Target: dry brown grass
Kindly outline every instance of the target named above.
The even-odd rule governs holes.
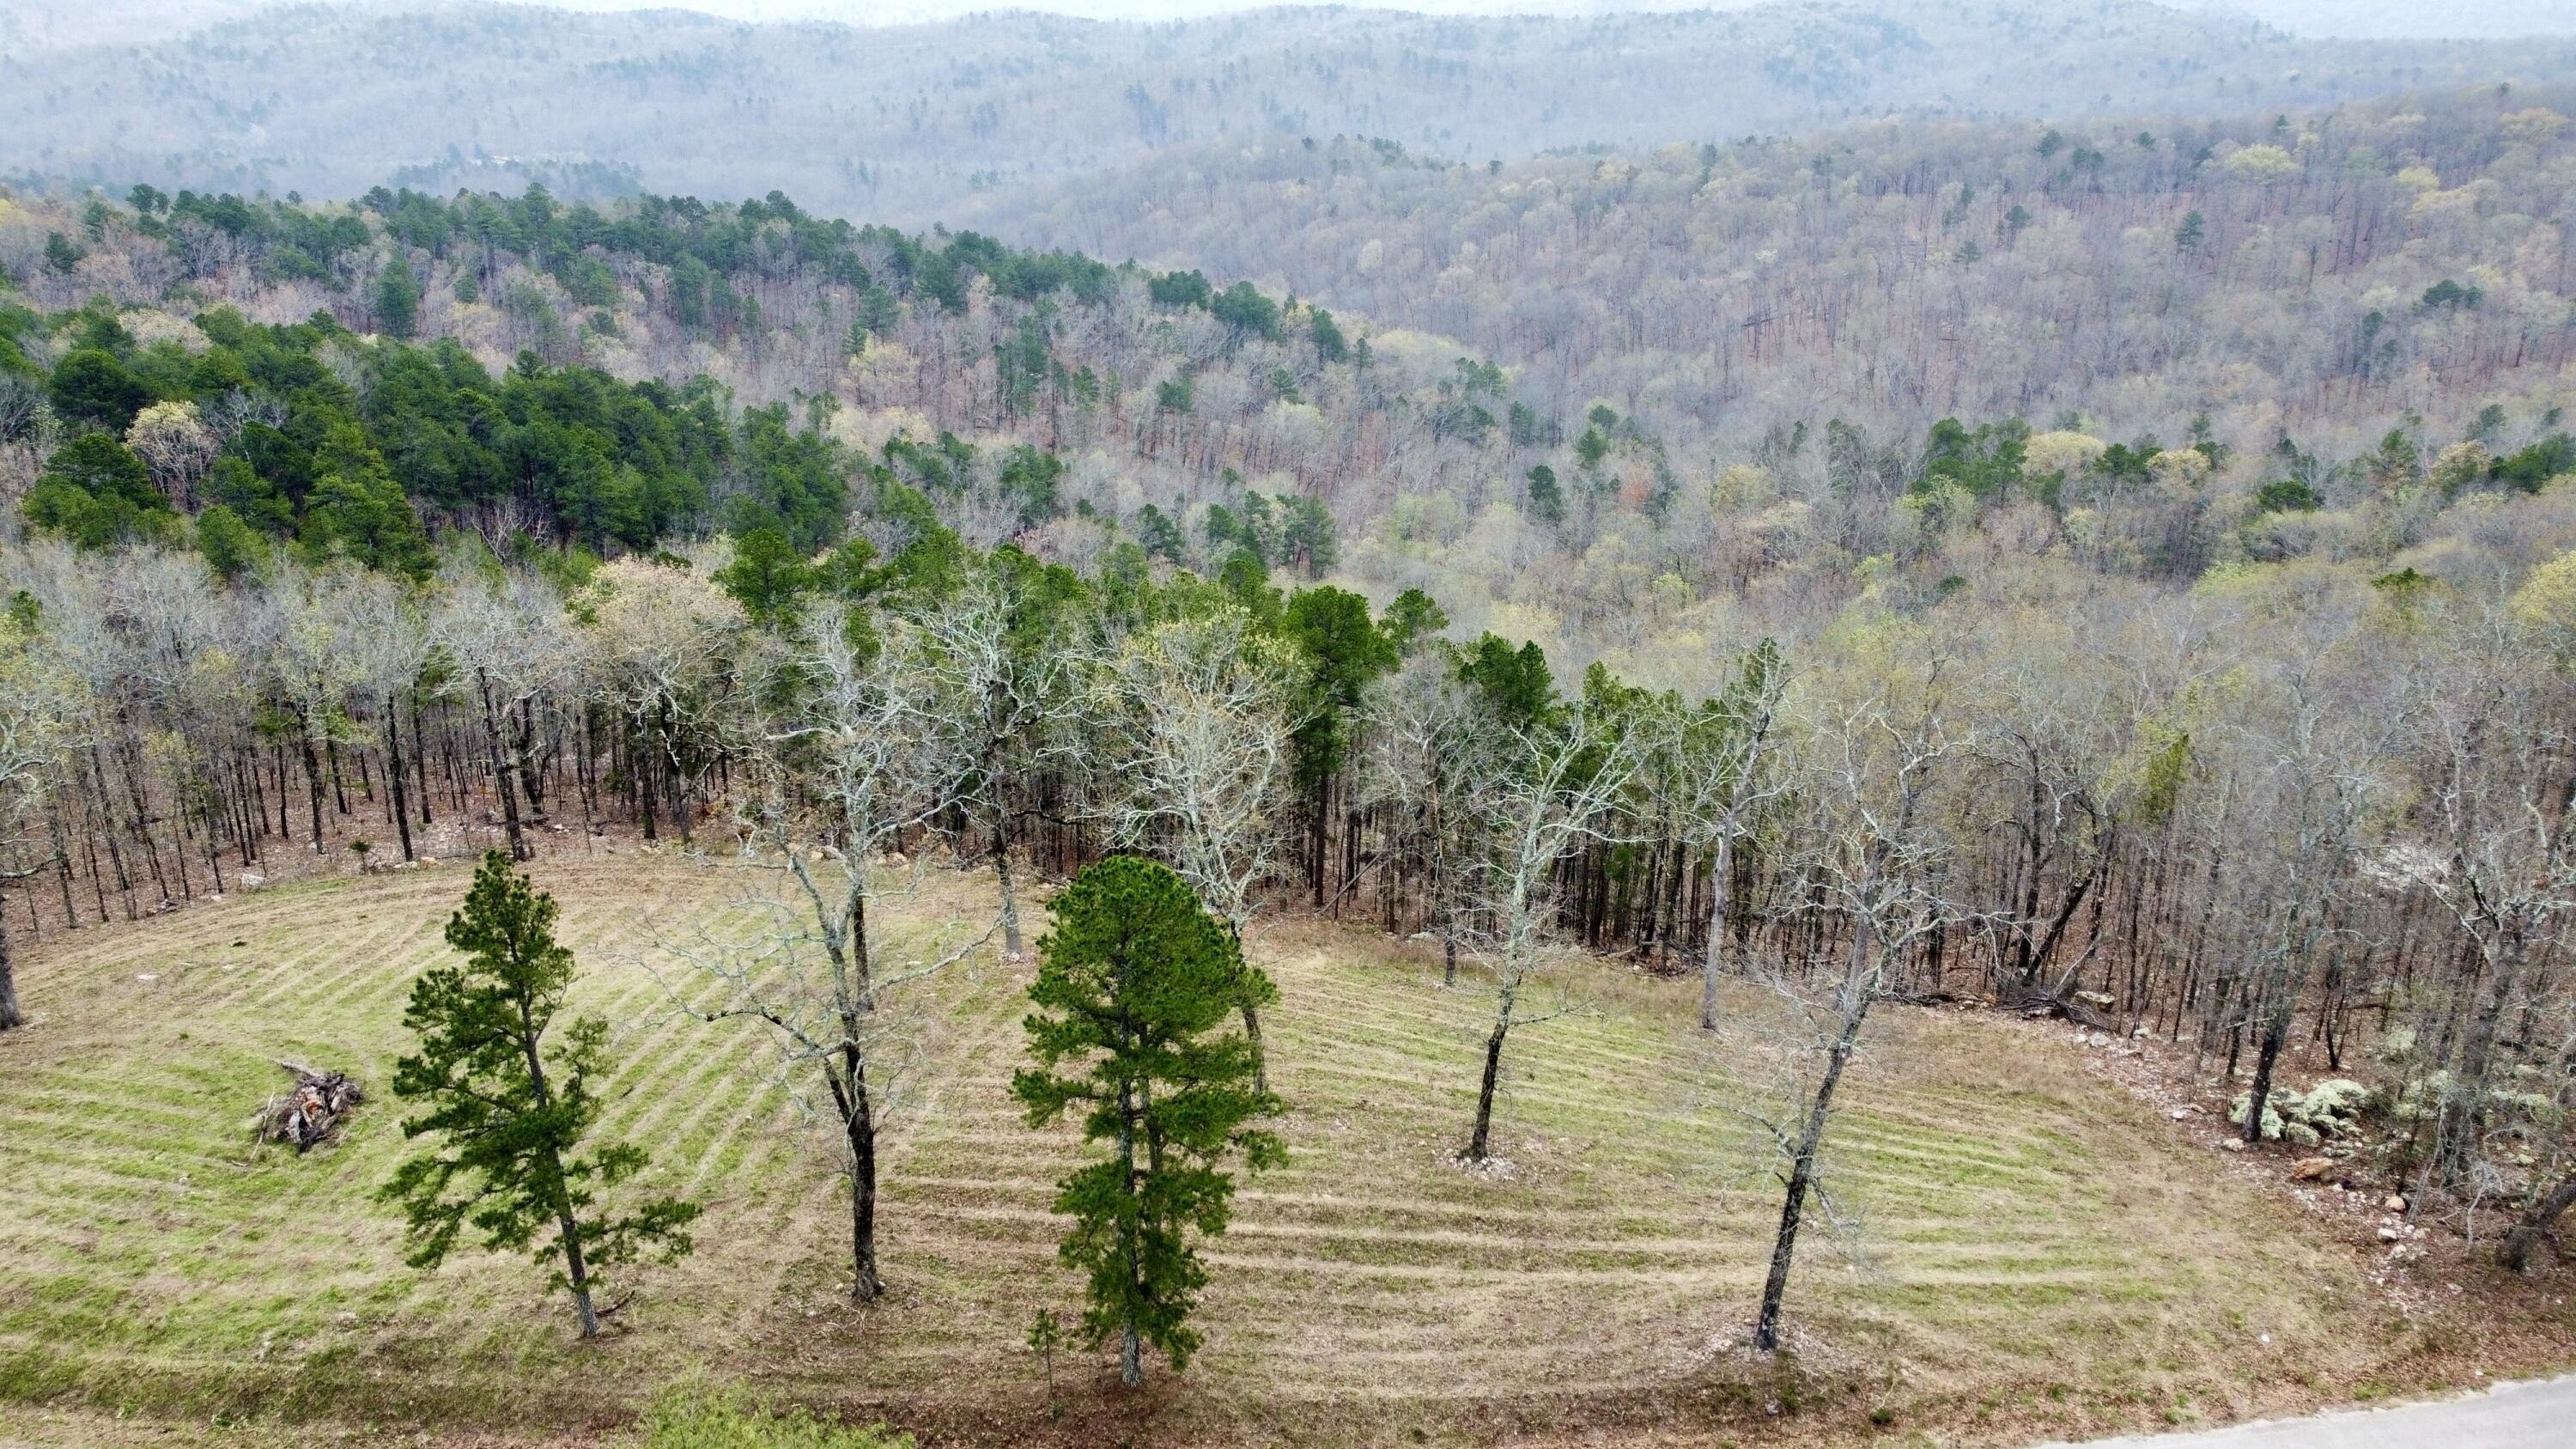
[[[1274,1085],[1292,1101],[1290,1167],[1245,1186],[1200,1316],[1208,1347],[1189,1374],[1123,1397],[1085,1354],[1061,1363],[1052,1395],[1022,1341],[1039,1308],[1073,1309],[1078,1286],[1053,1260],[1052,1184],[1078,1151],[1069,1131],[1032,1131],[1008,1101],[1028,967],[986,961],[942,984],[931,1051],[896,1124],[884,1219],[890,1300],[862,1311],[840,1299],[843,1210],[760,1035],[678,1018],[642,954],[645,917],[727,919],[740,872],[633,854],[541,866],[586,968],[577,1003],[620,1022],[618,1099],[603,1128],[651,1148],[657,1177],[707,1200],[698,1256],[652,1276],[612,1342],[583,1350],[524,1260],[475,1256],[427,1276],[400,1267],[396,1221],[369,1196],[404,1152],[391,1103],[364,1108],[341,1147],[308,1159],[250,1150],[244,1123],[287,1055],[389,1079],[403,997],[466,882],[462,864],[353,881],[310,881],[44,944],[24,972],[36,1027],[0,1040],[0,1396],[15,1434],[42,1403],[92,1428],[117,1408],[189,1422],[250,1413],[291,1443],[325,1420],[585,1435],[618,1421],[661,1382],[704,1374],[965,1440],[1454,1442],[1563,1437],[2009,1441],[2035,1426],[2075,1434],[2290,1408],[2370,1380],[2411,1387],[2455,1373],[2456,1322],[2398,1319],[2357,1260],[2050,1040],[1971,1016],[1890,1008],[1874,1023],[1833,1137],[1834,1187],[1857,1221],[1863,1262],[1811,1236],[1790,1305],[1804,1351],[1789,1365],[1756,1364],[1737,1351],[1778,1204],[1740,1116],[1764,1076],[1757,1032],[1709,1043],[1689,1028],[1691,988],[1587,962],[1565,968],[1587,1011],[1516,1034],[1493,1174],[1458,1167],[1486,996],[1443,987],[1417,948],[1323,922],[1286,922],[1254,943],[1283,992],[1272,1029]],[[980,880],[943,878],[915,909],[923,921],[973,912]],[[1750,990],[1734,1003],[1747,1023],[1773,1010]]]

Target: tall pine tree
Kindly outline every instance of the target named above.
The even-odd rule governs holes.
[[[1250,1124],[1284,1109],[1279,1099],[1255,1086],[1256,1054],[1246,1037],[1217,1031],[1241,1002],[1268,1002],[1276,991],[1180,877],[1159,864],[1121,855],[1086,868],[1050,905],[1053,927],[1039,943],[1040,967],[1026,1024],[1037,1067],[1017,1073],[1012,1088],[1037,1126],[1079,1109],[1086,1142],[1111,1144],[1109,1156],[1062,1179],[1054,1209],[1075,1219],[1059,1250],[1064,1261],[1087,1274],[1089,1303],[1083,1325],[1094,1341],[1119,1337],[1123,1382],[1140,1382],[1142,1345],[1151,1342],[1182,1370],[1201,1339],[1185,1322],[1208,1275],[1188,1236],[1223,1233],[1235,1183],[1221,1165],[1235,1152],[1256,1172],[1285,1160],[1279,1138]]]
[[[561,1254],[552,1282],[572,1293],[585,1339],[600,1330],[592,1293],[602,1270],[652,1251],[669,1260],[691,1250],[686,1227],[699,1213],[697,1205],[672,1198],[654,1198],[619,1216],[597,1208],[598,1192],[632,1178],[648,1161],[641,1148],[615,1143],[584,1157],[580,1151],[600,1109],[590,1081],[605,1070],[606,1020],[576,1018],[553,1044],[546,1039],[574,973],[575,957],[552,936],[559,908],[496,850],[486,854],[463,906],[446,927],[446,940],[467,959],[430,969],[415,985],[403,1020],[421,1039],[420,1052],[398,1061],[393,1091],[427,1109],[402,1123],[405,1136],[439,1135],[441,1149],[403,1164],[381,1194],[406,1210],[410,1265],[434,1269],[470,1225],[488,1247],[533,1251],[539,1265]]]

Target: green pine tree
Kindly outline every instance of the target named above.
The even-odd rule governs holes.
[[[416,332],[421,296],[420,282],[406,258],[397,255],[388,262],[379,277],[376,292],[376,308],[382,332],[397,339],[410,339]]]
[[[1142,1345],[1150,1341],[1183,1370],[1201,1339],[1185,1322],[1208,1275],[1188,1236],[1223,1233],[1235,1183],[1221,1165],[1234,1152],[1255,1172],[1285,1161],[1278,1137],[1249,1124],[1284,1109],[1279,1099],[1255,1086],[1256,1056],[1247,1038],[1218,1030],[1240,1004],[1275,999],[1275,990],[1178,875],[1150,861],[1125,856],[1106,859],[1083,871],[1050,905],[1054,926],[1039,942],[1040,967],[1026,1024],[1037,1067],[1017,1073],[1012,1088],[1036,1126],[1079,1108],[1086,1142],[1112,1144],[1109,1156],[1062,1179],[1053,1210],[1075,1219],[1059,1249],[1063,1261],[1087,1274],[1089,1303],[1082,1324],[1094,1342],[1118,1335],[1124,1383],[1140,1381]]]
[[[592,1293],[601,1271],[651,1252],[668,1262],[689,1252],[697,1205],[672,1198],[654,1198],[619,1216],[597,1209],[598,1192],[632,1178],[648,1161],[643,1150],[623,1143],[580,1153],[601,1106],[590,1085],[605,1069],[607,1022],[594,1016],[573,1020],[555,1045],[546,1038],[574,973],[574,956],[552,936],[559,908],[496,850],[486,854],[462,908],[447,924],[446,940],[467,959],[434,968],[416,982],[403,1020],[421,1039],[420,1052],[398,1061],[393,1091],[428,1110],[402,1123],[406,1138],[438,1134],[440,1150],[405,1162],[380,1194],[405,1208],[410,1265],[426,1269],[440,1265],[469,1226],[488,1247],[533,1251],[541,1267],[559,1253],[563,1264],[551,1281],[572,1293],[585,1339],[600,1330]]]

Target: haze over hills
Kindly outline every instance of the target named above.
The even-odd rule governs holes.
[[[0,65],[0,173],[37,182],[354,195],[387,180],[428,189],[522,185],[533,177],[577,196],[641,189],[735,197],[781,189],[824,211],[918,225],[942,219],[976,196],[1059,182],[1178,147],[1345,134],[1385,139],[1448,160],[1484,163],[1570,146],[1722,141],[1890,114],[2067,117],[2307,109],[2402,88],[2550,79],[2576,64],[2576,41],[2306,39],[2247,20],[2118,0],[2068,4],[1879,0],[1874,3],[1780,3],[1731,12],[1477,19],[1338,9],[1264,10],[1158,27],[1023,13],[873,30],[818,23],[752,25],[684,11],[588,13],[500,6],[301,8],[225,20],[201,31],[65,52],[14,47]]]
[[[2175,0],[2178,8],[2247,17],[2302,36],[2358,38],[2492,38],[2576,33],[2576,0],[2483,0],[2473,5],[2431,6],[2411,0]],[[122,0],[110,7],[70,0],[14,0],[0,15],[0,48],[28,50],[120,43],[167,36],[274,7],[271,0]],[[825,21],[855,26],[931,24],[1012,7],[975,0],[697,0],[668,6],[651,0],[553,0],[549,8],[591,13],[674,9],[748,22]],[[1426,14],[1592,16],[1621,13],[1745,10],[1764,0],[1415,0],[1402,8]],[[1080,19],[1151,22],[1190,19],[1264,8],[1257,0],[1055,0],[1034,8]],[[371,8],[388,11],[410,8],[395,0],[360,0]]]

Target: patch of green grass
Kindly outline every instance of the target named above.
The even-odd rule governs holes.
[[[771,1409],[760,1407],[740,1392],[676,1388],[659,1395],[646,1416],[636,1439],[637,1449],[912,1449],[912,1437],[887,1431],[884,1426],[854,1427],[828,1422],[801,1408]]]

